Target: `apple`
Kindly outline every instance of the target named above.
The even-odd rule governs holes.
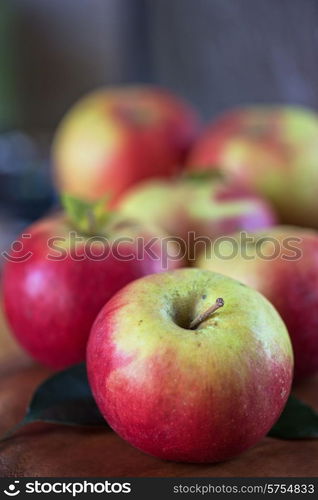
[[[169,242],[162,246],[162,234],[154,228],[118,217],[112,217],[98,237],[88,233],[79,233],[68,215],[56,214],[39,221],[24,231],[19,240],[14,243],[8,255],[4,270],[3,289],[5,312],[12,330],[18,341],[33,358],[46,365],[57,369],[65,367],[84,360],[87,341],[91,327],[100,309],[111,296],[127,283],[144,275],[175,267],[179,265],[174,255],[173,243]]]
[[[198,132],[198,117],[192,108],[177,96],[165,90],[150,86],[123,86],[123,87],[100,89],[80,99],[64,117],[56,132],[53,147],[53,160],[56,184],[60,192],[65,192],[76,197],[90,201],[96,200],[107,194],[113,200],[123,193],[129,186],[143,179],[156,176],[171,176],[183,163],[186,155]]]
[[[251,231],[271,226],[276,222],[276,218],[269,204],[262,199],[236,183],[224,181],[221,177],[214,175],[205,177],[180,177],[173,180],[160,179],[144,181],[134,186],[123,196],[118,205],[118,209],[124,214],[160,226],[168,233],[185,241],[189,249],[188,256],[189,261],[194,260],[195,237],[199,245],[198,237],[214,239],[223,234],[228,234],[241,230]],[[189,232],[194,233],[191,242]]]
[[[286,106],[263,106],[259,105],[238,109],[226,113],[207,127],[190,152],[187,162],[189,170],[220,169],[229,177],[243,184],[264,196],[272,203],[278,214],[282,223],[318,228],[318,200],[316,189],[318,182],[318,114],[300,107]]]
[[[109,425],[123,438],[138,449],[162,459],[189,462],[215,462],[231,458],[257,443],[267,433],[281,413],[289,394],[292,378],[293,358],[290,340],[285,326],[275,309],[261,294],[228,277],[203,270],[186,268],[140,278],[124,287],[102,309],[93,326],[87,348],[87,365],[90,384],[98,406]]]
[[[220,242],[214,250],[212,246],[198,258],[196,264],[200,268],[223,273],[244,283],[256,289],[266,296],[279,312],[287,327],[292,341],[295,359],[295,381],[318,372],[318,232],[308,229],[284,226],[278,226],[268,230],[248,235],[250,241],[242,240],[242,236],[237,235],[236,242],[226,241]]]

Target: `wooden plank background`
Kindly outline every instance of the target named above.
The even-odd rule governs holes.
[[[17,51],[19,66],[19,90],[24,108],[24,125],[35,127],[54,127],[69,105],[83,93],[99,85],[135,81],[152,81],[169,86],[194,102],[207,118],[228,107],[251,102],[287,102],[304,104],[318,108],[318,2],[313,0],[50,0],[9,0],[16,9],[17,22],[16,27]]]

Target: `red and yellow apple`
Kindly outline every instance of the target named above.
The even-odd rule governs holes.
[[[270,429],[281,413],[288,397],[292,380],[293,358],[290,340],[285,326],[275,309],[261,294],[232,279],[212,272],[195,269],[182,269],[141,278],[123,288],[105,306],[96,319],[88,342],[87,357],[88,376],[97,403],[108,424],[123,438],[142,451],[163,459],[190,462],[215,462],[231,458],[257,443]],[[210,315],[203,314],[206,309],[210,309]]]
[[[80,99],[64,117],[57,130],[53,146],[53,160],[56,184],[60,191],[90,201],[99,199],[107,194],[110,199],[117,198],[131,185],[143,179],[156,176],[171,176],[183,163],[186,155],[198,132],[198,118],[193,109],[181,99],[168,91],[149,86],[128,86],[98,90]]]
[[[196,265],[201,268],[226,274],[256,289],[266,296],[279,312],[287,327],[292,341],[295,359],[295,379],[298,380],[303,377],[311,375],[318,371],[318,233],[308,229],[284,226],[278,226],[269,230],[247,235],[250,240],[242,239],[242,235],[237,235],[237,239],[220,241],[216,248],[211,247],[198,258]]]
[[[67,216],[58,214],[39,221],[25,230],[8,255],[4,270],[3,291],[5,311],[13,333],[21,345],[38,361],[53,368],[62,368],[84,360],[87,341],[91,327],[99,311],[108,299],[124,285],[141,276],[179,265],[175,259],[173,243],[161,244],[162,232],[151,227],[124,219],[113,219],[105,225],[104,231],[97,236],[79,233]]]
[[[233,182],[227,182],[216,176],[204,178],[194,176],[189,178],[183,177],[172,180],[157,179],[143,182],[132,187],[121,199],[118,206],[119,210],[127,216],[136,218],[145,222],[155,224],[171,235],[180,238],[186,242],[188,247],[188,260],[193,260],[193,247],[201,236],[212,240],[223,234],[228,234],[241,230],[251,231],[272,226],[276,221],[275,215],[269,204],[262,199],[245,188]],[[193,235],[193,240],[189,241],[191,231]]]
[[[192,149],[187,161],[189,170],[221,169],[225,175],[243,184],[264,196],[272,203],[282,222],[292,224],[318,228],[318,198],[317,194],[318,176],[318,114],[300,107],[284,106],[251,106],[228,112],[209,125]]]

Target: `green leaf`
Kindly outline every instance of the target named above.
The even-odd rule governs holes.
[[[75,365],[52,376],[43,382],[36,390],[31,400],[30,404],[22,421],[5,435],[2,440],[7,439],[22,427],[28,424],[36,422],[42,422],[75,426],[99,426],[106,427],[107,425],[104,419],[100,413],[91,393],[87,377],[85,363]]]
[[[113,213],[107,209],[107,202],[109,199],[108,195],[94,202],[88,202],[75,197],[66,193],[61,195],[61,202],[71,221],[78,231],[79,231],[90,236],[99,235],[102,231],[105,225]]]
[[[284,410],[279,419],[270,431],[268,435],[272,437],[284,439],[295,439],[318,438],[318,413],[313,410],[310,406],[299,400],[295,396],[291,395],[289,398]]]

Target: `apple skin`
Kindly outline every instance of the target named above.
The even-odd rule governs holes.
[[[295,381],[314,374],[318,371],[318,232],[308,229],[284,226],[278,226],[267,231],[263,231],[252,235],[255,242],[265,237],[275,238],[282,249],[286,238],[298,238],[290,244],[302,253],[302,257],[292,261],[292,252],[283,250],[276,259],[264,258],[255,252],[255,245],[247,248],[250,259],[246,259],[239,254],[231,259],[222,259],[222,255],[226,255],[226,246],[230,243],[224,242],[224,248],[219,247],[218,256],[209,252],[206,256],[203,252],[195,264],[200,268],[223,273],[244,283],[256,289],[267,297],[276,308],[285,322],[292,341],[295,359]],[[269,257],[273,251],[273,243],[268,242],[262,245],[262,252]],[[285,259],[285,254],[290,260]]]
[[[31,252],[33,254],[29,259],[18,262],[7,261],[4,268],[3,285],[4,308],[11,330],[19,342],[32,357],[43,364],[56,369],[64,368],[85,359],[86,345],[91,327],[100,309],[112,295],[129,282],[144,275],[162,271],[165,265],[164,254],[159,243],[152,247],[159,258],[157,260],[146,254],[140,258],[119,260],[113,252],[103,259],[90,258],[90,253],[82,250],[86,240],[68,248],[69,232],[74,230],[64,215],[54,215],[36,223],[23,232],[31,236],[28,239],[21,237],[19,241],[23,248],[20,253],[12,251],[11,255],[16,259]],[[123,221],[119,227],[110,226],[109,245],[122,235],[131,237],[142,236],[145,242],[158,235],[152,228]],[[48,240],[53,237],[65,238],[66,253],[63,258],[58,260],[49,259],[48,254],[58,259],[61,251],[48,249]],[[118,253],[136,255],[134,241],[118,245]],[[167,267],[173,268],[181,264],[176,261],[167,259]],[[97,255],[101,255],[102,246],[98,248],[94,246],[92,252]],[[61,248],[63,244],[57,241],[56,246]],[[169,256],[173,250],[168,246]],[[105,249],[108,243],[103,243]]]
[[[187,161],[189,170],[221,169],[224,174],[266,197],[273,205],[279,216],[281,223],[318,228],[318,200],[316,187],[318,183],[318,115],[304,108],[288,106],[254,106],[237,109],[226,113],[208,126],[194,146]]]
[[[290,340],[285,326],[275,309],[261,294],[227,277],[207,271],[186,268],[141,278],[123,288],[102,309],[93,326],[87,347],[87,365],[90,384],[98,406],[109,425],[123,438],[142,451],[162,459],[187,462],[215,462],[231,458],[258,442],[270,429],[281,413],[288,397],[292,380],[293,358]],[[225,304],[195,330],[188,329],[191,320],[210,306],[219,297],[223,297]]]
[[[241,230],[252,231],[272,226],[276,223],[276,217],[270,205],[260,197],[251,192],[244,187],[218,178],[206,179],[188,179],[183,177],[172,180],[157,179],[142,182],[134,186],[123,196],[118,205],[118,209],[124,214],[131,217],[135,217],[148,223],[154,223],[170,234],[187,241],[189,232],[194,232],[196,238],[205,237],[212,239]]]
[[[128,86],[97,90],[79,100],[64,117],[57,130],[53,146],[53,159],[56,183],[58,190],[88,201],[94,201],[108,194],[111,200],[115,199],[134,183],[146,178],[160,176],[171,176],[184,162],[187,153],[198,133],[199,121],[195,111],[178,97],[165,90],[149,86]]]

